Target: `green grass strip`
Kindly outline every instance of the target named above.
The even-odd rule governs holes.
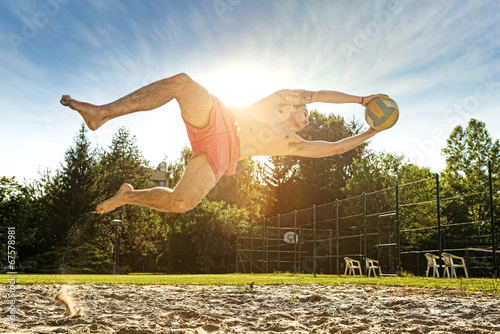
[[[467,279],[432,278],[418,277],[376,277],[324,275],[296,274],[283,273],[279,274],[230,274],[208,275],[173,275],[132,273],[127,275],[59,275],[37,274],[16,274],[15,284],[27,285],[40,284],[89,284],[93,283],[125,285],[232,285],[249,285],[252,281],[256,285],[280,285],[284,284],[299,285],[311,284],[330,285],[348,284],[361,285],[407,287],[427,289],[453,290],[494,294],[500,294],[500,279],[477,278]],[[0,284],[11,284],[7,279],[12,275],[0,275]]]

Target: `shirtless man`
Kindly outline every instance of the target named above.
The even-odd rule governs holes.
[[[371,128],[360,134],[334,142],[304,140],[295,133],[303,128],[309,123],[306,105],[313,102],[336,103],[356,103],[366,106],[374,97],[387,96],[382,94],[361,97],[334,91],[280,90],[247,107],[233,107],[229,109],[202,86],[183,72],[174,76],[154,82],[114,102],[99,106],[75,100],[68,95],[62,96],[60,103],[80,112],[90,130],[97,130],[102,124],[114,118],[139,111],[146,111],[160,107],[175,98],[179,104],[193,150],[193,154],[179,183],[174,190],[164,187],[136,190],[129,184],[122,185],[116,195],[97,206],[97,212],[101,214],[112,211],[121,205],[139,205],[166,212],[185,212],[197,205],[216,184],[223,175],[233,175],[237,162],[252,156],[285,156],[322,157],[342,153],[352,149],[373,136],[380,131]]]

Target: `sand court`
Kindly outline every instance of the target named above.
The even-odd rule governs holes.
[[[461,292],[369,286],[338,285],[334,286],[304,285],[255,286],[250,291],[241,286],[211,286],[119,285],[88,284],[84,285],[19,285],[17,292],[17,310],[16,329],[7,325],[5,307],[1,312],[0,332],[5,333],[218,333],[433,333],[500,333],[500,302],[497,296]],[[74,316],[67,316],[68,309],[53,300],[61,290],[72,302],[70,312]]]

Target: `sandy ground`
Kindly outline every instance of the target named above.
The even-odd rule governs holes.
[[[65,286],[73,299],[75,309],[83,309],[83,317],[67,317],[63,306],[53,301],[62,286],[51,285],[17,286],[16,299],[16,327],[10,327],[7,322],[6,298],[2,298],[2,306],[0,316],[0,333],[190,333],[271,333],[278,332],[301,333],[500,333],[500,302],[498,297],[481,294],[467,295],[463,293],[432,290],[344,285],[334,286],[307,285],[303,286],[256,286],[249,292],[238,286],[120,286],[91,284],[83,285]]]

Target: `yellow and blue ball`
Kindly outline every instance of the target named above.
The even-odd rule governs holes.
[[[399,116],[399,108],[396,102],[390,98],[384,97],[379,98],[377,97],[368,103],[365,109],[365,118],[370,127],[374,128],[378,130],[385,130],[390,128],[395,125],[398,120]]]

